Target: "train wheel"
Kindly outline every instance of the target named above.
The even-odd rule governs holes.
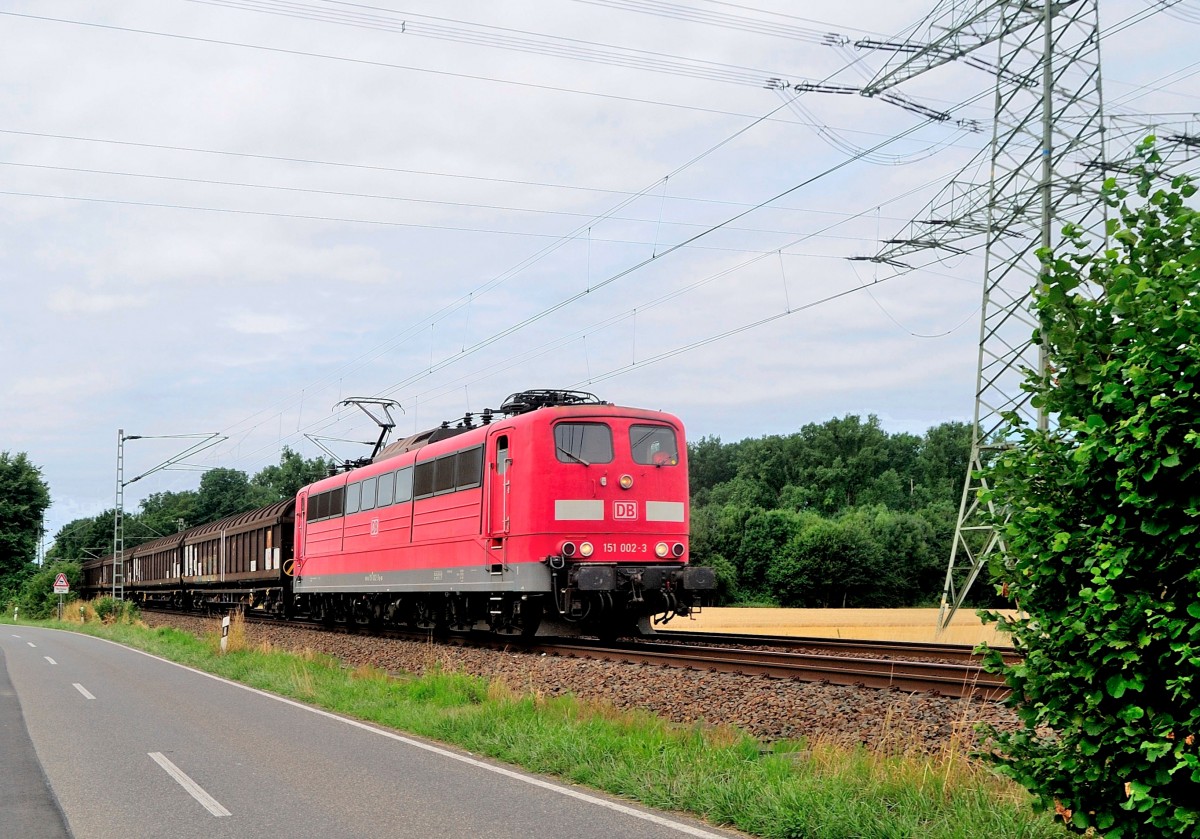
[[[535,636],[540,625],[543,613],[543,601],[538,597],[527,597],[519,602],[520,606],[519,621],[521,636],[530,638]]]

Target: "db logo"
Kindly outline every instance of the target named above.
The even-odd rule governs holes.
[[[638,505],[636,501],[615,501],[613,505],[613,518],[616,520],[638,520]]]

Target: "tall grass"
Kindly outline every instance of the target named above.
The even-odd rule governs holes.
[[[954,736],[938,754],[927,754],[910,736],[904,719],[889,720],[877,748],[851,747],[825,740],[764,743],[730,727],[672,724],[645,712],[628,712],[569,696],[551,698],[435,666],[423,676],[392,676],[371,666],[348,669],[332,658],[309,651],[290,653],[245,643],[245,635],[235,646],[232,624],[228,654],[219,654],[219,628],[201,638],[169,628],[151,630],[133,625],[86,622],[72,628],[108,638],[262,689],[344,714],[439,741],[660,808],[691,813],[714,824],[730,826],[767,839],[839,839],[885,837],[992,837],[1040,839],[1067,835],[1048,815],[1033,813],[1026,793],[969,758],[963,739]]]

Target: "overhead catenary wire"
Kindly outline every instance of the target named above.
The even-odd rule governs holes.
[[[473,347],[469,347],[466,351],[461,352],[451,360],[437,365],[431,364],[421,375],[426,376],[445,366],[445,364],[466,356],[490,345],[512,333],[521,329],[531,323],[541,319],[569,304],[576,299],[579,299],[579,295],[575,295],[566,300],[562,301],[534,316],[510,327],[492,336],[484,341],[476,343]],[[722,223],[682,243],[678,243],[661,254],[657,254],[650,259],[629,268],[615,276],[609,278],[598,285],[594,284],[586,291],[582,294],[589,294],[597,288],[608,284],[615,281],[620,278],[667,254],[686,246],[697,239],[715,230],[730,224],[739,218],[758,208],[775,201],[799,188],[804,185],[801,184],[778,195],[766,202],[763,202],[743,212],[738,214]],[[876,147],[881,147],[916,130],[916,125],[913,128],[887,139]],[[852,157],[850,161],[845,161],[832,169],[827,171],[835,171],[855,159]],[[397,386],[395,386],[387,392],[391,392]],[[872,150],[867,150],[863,153],[868,153]],[[645,190],[638,194],[645,194]],[[755,124],[761,121],[760,118]]]

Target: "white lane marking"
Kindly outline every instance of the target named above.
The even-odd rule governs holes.
[[[27,645],[32,648],[36,648],[36,644],[27,641]]]
[[[79,683],[73,683],[73,687],[75,687],[86,699],[93,700],[96,698],[91,693]]]
[[[573,789],[565,787],[560,784],[497,766],[355,720],[347,718],[208,673],[107,639],[97,639],[210,679],[380,736],[537,787],[579,800],[702,839],[728,839],[732,834],[712,832]]]
[[[57,663],[54,659],[49,656],[44,656],[45,659],[52,665],[56,665]]]
[[[12,634],[12,637],[15,638],[20,639],[22,636],[14,634]]]
[[[205,807],[214,816],[219,817],[230,816],[231,813],[161,753],[156,752],[147,754],[157,763],[195,799]]]

